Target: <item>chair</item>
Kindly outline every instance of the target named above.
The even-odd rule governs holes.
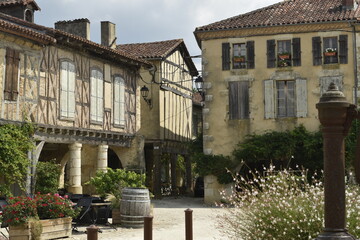
[[[73,226],[73,230],[77,231],[77,227],[82,224],[87,223],[89,223],[94,224],[96,220],[94,215],[94,211],[92,209],[91,205],[92,201],[92,197],[82,197],[84,198],[80,198],[74,208],[81,208],[80,214],[79,214],[77,218],[74,219],[75,225]]]
[[[0,212],[2,212],[5,206],[8,205],[7,201],[5,200],[0,200]],[[8,224],[4,222],[1,222],[0,228],[5,228],[6,231],[9,232],[8,229]],[[6,238],[4,239],[8,239],[8,237],[2,232],[0,232],[2,236],[3,235]]]

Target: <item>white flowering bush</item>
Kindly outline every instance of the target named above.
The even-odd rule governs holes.
[[[288,170],[276,171],[273,166],[268,169],[264,169],[264,174],[260,174],[259,172],[251,173],[252,177],[248,179],[238,176],[234,178],[235,184],[232,195],[228,195],[222,194],[226,204],[221,204],[228,209],[227,213],[219,217],[218,223],[220,228],[230,239],[242,240],[292,240],[313,239],[317,237],[323,228],[323,206],[324,202],[322,182],[318,180],[316,175],[312,177],[312,182],[308,181],[305,171],[292,171]],[[350,233],[356,236],[360,236],[360,195],[358,186],[352,186],[347,188],[347,198],[348,228]]]

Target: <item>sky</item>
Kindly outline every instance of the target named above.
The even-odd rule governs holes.
[[[42,10],[35,13],[35,23],[49,27],[54,27],[54,23],[58,21],[86,18],[90,20],[90,30],[91,40],[98,43],[100,42],[100,21],[109,21],[116,24],[117,44],[150,42],[176,39],[183,38],[191,56],[201,55],[200,47],[197,44],[193,33],[196,27],[205,25],[274,4],[283,0],[35,0]],[[200,70],[200,59],[193,58],[198,70]]]

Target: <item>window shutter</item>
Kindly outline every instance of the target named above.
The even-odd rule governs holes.
[[[265,115],[265,119],[275,118],[275,110],[274,91],[274,81],[272,80],[265,80],[264,83],[264,92],[265,110],[264,108]]]
[[[114,115],[113,113],[114,120],[114,124],[120,124],[120,90],[119,83],[120,85],[119,77],[115,77],[114,80],[114,93],[113,91],[114,97],[113,95],[114,103]]]
[[[230,70],[230,43],[222,43],[222,70]]]
[[[69,63],[69,68],[68,75],[69,73],[68,85],[69,83],[68,92],[68,117],[73,118],[75,117],[75,88],[76,82],[75,73],[76,75],[75,69],[75,65],[71,63]]]
[[[254,41],[248,41],[246,47],[247,45],[247,68],[250,69],[254,69],[255,67],[255,50]]]
[[[275,46],[275,40],[267,40],[267,67],[270,68],[274,68],[276,65],[276,61]]]
[[[90,88],[91,94],[90,92],[91,97],[90,101],[90,110],[91,120],[97,121],[96,113],[97,107],[96,90],[96,86],[97,82],[96,78],[92,75],[91,78],[91,84]]]
[[[297,79],[296,82],[296,116],[299,117],[307,117],[307,83],[306,79]]]
[[[232,119],[238,119],[239,117],[239,103],[238,99],[239,99],[238,82],[229,82],[229,118]]]
[[[292,58],[293,62],[293,66],[301,66],[301,49],[300,38],[294,38],[292,39],[293,51],[292,55],[293,54]]]
[[[249,117],[249,82],[245,81],[238,81],[234,82],[229,82],[229,115],[230,119],[244,119]]]
[[[313,37],[312,40],[313,61],[313,65],[315,66],[320,65],[322,64],[322,60],[321,43],[321,38],[319,37]]]
[[[120,84],[120,103],[119,101],[120,107],[119,105],[120,109],[120,123],[121,125],[125,125],[125,86],[124,81],[125,80],[121,79]]]
[[[347,64],[348,62],[348,36],[346,35],[340,35],[339,38],[339,60],[340,64]]]
[[[97,106],[97,120],[98,122],[102,122],[103,120],[103,107],[104,109],[103,102],[103,84],[104,84],[103,80],[103,76],[99,71],[98,73],[98,84],[97,89],[98,87],[98,93],[97,97],[98,101]]]
[[[18,92],[18,75],[20,58],[19,55],[20,55],[18,51],[8,48],[6,50],[6,69],[5,78],[4,95],[4,99],[7,100],[15,101],[17,100]]]
[[[61,116],[66,117],[68,116],[68,98],[67,94],[68,90],[68,63],[66,62],[61,62],[60,79],[60,88],[61,92],[60,99],[60,112]]]

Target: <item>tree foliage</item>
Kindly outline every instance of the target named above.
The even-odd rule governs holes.
[[[50,162],[38,162],[36,172],[36,181],[35,192],[39,192],[44,194],[47,193],[57,193],[59,185],[59,180],[61,172],[59,165],[57,164],[53,161],[48,161]]]
[[[13,184],[18,184],[23,189],[28,167],[30,163],[26,153],[33,148],[33,143],[31,137],[34,132],[34,126],[30,123],[25,123],[21,125],[14,125],[8,124],[0,126],[0,167],[1,171],[0,180],[0,195],[11,195],[10,190],[10,186]]]

